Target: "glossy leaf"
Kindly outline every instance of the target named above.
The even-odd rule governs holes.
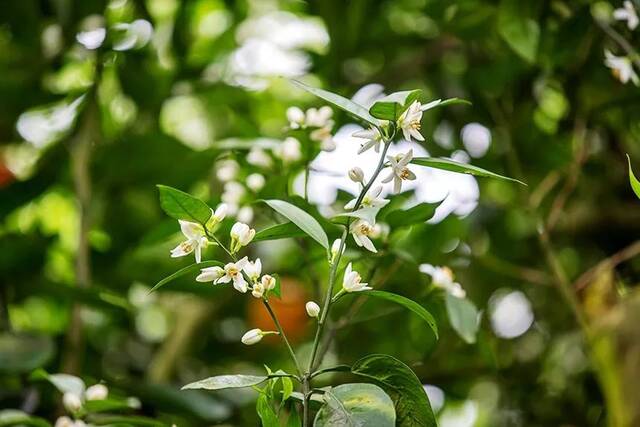
[[[396,121],[413,101],[417,100],[421,93],[421,90],[403,91],[393,93],[375,102],[368,111],[373,116],[379,119],[392,121]]]
[[[464,341],[470,344],[475,343],[477,334],[479,327],[479,312],[473,303],[466,298],[459,298],[447,293],[445,297],[445,303],[450,324],[453,328]]]
[[[296,225],[307,234],[325,248],[329,249],[329,245],[327,236],[323,229],[315,218],[296,206],[281,200],[264,200],[268,205]]]
[[[471,165],[454,161],[454,160],[444,158],[422,157],[412,158],[411,163],[422,166],[443,170],[459,173],[463,173],[481,177],[486,177],[500,179],[520,183],[518,184],[526,185],[524,182],[508,177],[494,173],[476,166]]]
[[[357,361],[352,367],[352,373],[375,381],[386,391],[394,402],[397,426],[402,427],[437,427],[436,421],[427,395],[420,380],[408,366],[393,356],[379,354],[367,356]]]
[[[178,278],[197,271],[204,268],[216,266],[222,266],[223,264],[217,261],[204,261],[200,263],[195,263],[181,269],[159,281],[150,291],[150,293],[169,283],[177,279]]]
[[[262,427],[280,427],[278,417],[271,405],[270,405],[268,396],[264,394],[260,394],[257,400],[256,405],[256,411],[262,422]]]
[[[159,192],[160,200],[160,204],[163,210],[171,217],[175,219],[188,221],[198,223],[204,225],[211,218],[211,210],[208,205],[201,200],[192,196],[189,194],[171,187],[161,185],[157,185]]]
[[[438,328],[435,320],[429,311],[416,302],[403,296],[389,292],[376,290],[363,291],[364,294],[389,301],[401,305],[421,317],[429,326],[438,339]]]
[[[322,89],[309,86],[297,80],[291,80],[291,82],[300,88],[326,101],[352,115],[375,126],[380,126],[381,124],[379,120],[372,116],[366,108],[346,98],[336,94]]]
[[[381,388],[373,384],[360,383],[356,384],[344,384],[331,389],[324,393],[325,405],[318,411],[313,425],[317,427],[332,426],[357,427],[361,426],[394,427],[396,419],[393,401]]]
[[[629,155],[627,153],[628,167],[629,179],[631,187],[633,191],[638,198],[640,198],[640,183],[633,172]]]
[[[259,231],[255,234],[253,241],[263,241],[283,239],[286,238],[301,237],[306,235],[306,233],[300,229],[297,225],[291,222],[286,222],[288,223],[278,224]]]
[[[81,396],[84,394],[85,388],[85,384],[82,379],[73,375],[65,374],[49,374],[40,368],[32,373],[31,378],[34,379],[43,379],[48,381],[57,388],[60,393],[72,393]]]
[[[422,203],[405,210],[406,209],[401,209],[390,212],[385,218],[385,222],[389,224],[392,229],[425,222],[432,218],[441,202],[437,203]]]
[[[193,389],[218,390],[225,389],[250,387],[262,383],[269,378],[266,376],[242,375],[222,375],[211,377],[195,382],[186,385],[182,387],[182,390]]]

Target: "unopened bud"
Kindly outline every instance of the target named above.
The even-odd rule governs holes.
[[[348,175],[350,179],[354,182],[358,183],[362,183],[364,180],[364,173],[361,168],[357,167],[354,167],[349,170]]]
[[[318,316],[320,312],[320,308],[318,304],[312,301],[310,301],[306,303],[305,308],[307,313],[310,317],[314,318]]]

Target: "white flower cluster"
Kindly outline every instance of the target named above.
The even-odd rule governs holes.
[[[441,267],[428,264],[421,264],[419,267],[420,272],[428,275],[431,277],[433,285],[444,290],[448,293],[457,298],[463,298],[466,296],[466,292],[459,283],[454,281],[454,276],[452,270],[448,267]]]
[[[73,415],[77,415],[86,401],[90,401],[103,400],[107,399],[109,391],[105,385],[101,384],[95,384],[84,390],[76,392],[68,391],[63,394],[63,405],[66,410]],[[55,423],[55,427],[85,427],[86,423],[82,420],[78,419],[74,420],[68,416],[60,416]],[[84,389],[84,383],[81,383]]]
[[[264,186],[266,182],[264,175],[257,173],[253,173],[245,177],[244,184],[238,181],[240,169],[240,165],[234,159],[225,159],[216,163],[216,176],[224,185],[224,190],[221,196],[221,200],[227,205],[227,214],[234,217],[243,222],[251,222],[254,215],[253,209],[247,204],[243,205],[246,201],[247,189],[257,195]],[[262,153],[270,163],[271,159],[263,150]]]
[[[623,56],[616,56],[610,50],[605,50],[605,65],[611,69],[614,76],[621,82],[625,84],[630,81],[637,86],[640,84],[640,79],[634,69],[631,55]],[[634,31],[638,27],[640,20],[631,0],[625,0],[622,7],[613,11],[613,19],[620,21],[626,21],[627,27],[630,31]]]
[[[183,220],[179,220],[181,230],[186,239],[171,251],[171,257],[173,258],[185,256],[194,253],[196,262],[200,264],[202,255],[202,249],[207,247],[209,243],[203,226],[199,224]],[[223,203],[217,207],[216,211],[212,211],[211,217],[206,225],[210,230],[214,230],[217,225],[225,218],[229,207]]]
[[[320,143],[320,148],[324,151],[333,151],[336,147],[332,132],[334,122],[332,119],[333,111],[329,106],[324,106],[318,109],[314,108],[310,108],[305,112],[298,107],[293,106],[287,109],[286,115],[289,122],[289,127],[294,130],[301,129],[310,129],[309,137],[312,141]],[[294,137],[292,139],[297,141]]]

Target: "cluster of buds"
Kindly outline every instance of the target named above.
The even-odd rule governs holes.
[[[320,143],[320,146],[323,151],[334,151],[336,146],[333,138],[332,131],[334,124],[332,119],[333,111],[330,107],[324,106],[318,109],[314,108],[310,108],[305,112],[298,107],[293,106],[287,109],[286,115],[291,129],[310,129],[309,136],[311,140]]]

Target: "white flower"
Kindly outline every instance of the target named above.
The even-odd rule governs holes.
[[[201,269],[201,273],[196,277],[196,281],[201,282],[215,282],[219,279],[225,275],[225,270],[218,266],[209,267]]]
[[[368,283],[361,283],[361,277],[359,273],[352,270],[352,265],[350,262],[346,268],[343,280],[343,289],[347,292],[355,292],[364,291],[372,289],[372,288],[368,286],[367,287]]]
[[[405,155],[391,156],[387,156],[392,169],[390,174],[386,178],[382,180],[383,183],[387,183],[393,180],[394,182],[394,192],[397,193],[401,192],[402,180],[415,180],[416,176],[413,172],[409,170],[407,166],[413,157],[413,150],[411,149]]]
[[[260,276],[262,269],[261,261],[258,257],[254,262],[249,261],[244,265],[243,269],[244,271],[252,282],[256,282]]]
[[[336,257],[338,254],[338,250],[339,252],[342,243],[342,239],[337,239],[332,243],[331,252],[331,259],[332,263],[333,261]],[[342,255],[346,249],[346,245],[345,244],[343,247],[342,245]]]
[[[239,164],[234,160],[229,159],[218,162],[216,166],[216,175],[218,179],[222,182],[226,182],[235,179],[239,170]]]
[[[631,60],[627,57],[619,57],[614,55],[609,51],[605,49],[605,65],[611,69],[614,76],[623,83],[627,83],[630,79],[637,86],[640,82],[638,76],[635,72]]]
[[[278,148],[278,153],[280,157],[285,163],[289,163],[294,162],[300,160],[302,156],[301,149],[301,145],[299,141],[295,138],[291,137],[287,137]]]
[[[57,419],[54,426],[55,427],[73,427],[76,425],[75,424],[72,419],[67,416],[62,416],[58,418]]]
[[[88,50],[94,50],[100,47],[104,41],[106,37],[106,28],[96,28],[94,29],[80,32],[76,34],[76,40],[81,44]]]
[[[382,142],[382,136],[379,131],[377,127],[371,127],[371,128],[364,130],[359,131],[352,134],[353,137],[361,138],[366,140],[361,146],[359,150],[358,149],[358,154],[361,154],[371,148],[374,147],[375,152],[378,153]]]
[[[364,181],[364,173],[362,169],[358,167],[353,167],[348,171],[348,175],[350,179],[354,182],[359,183],[363,183]]]
[[[82,420],[75,420],[74,425],[74,427],[87,427],[87,424]]]
[[[621,21],[627,21],[627,25],[629,30],[633,30],[637,27],[639,23],[639,19],[635,9],[631,1],[625,0],[623,4],[623,8],[619,8],[613,11],[613,15],[614,19]]]
[[[412,137],[418,141],[424,141],[424,137],[420,134],[421,125],[421,121],[423,113],[420,102],[415,101],[402,113],[397,122],[403,133],[405,139],[410,142]]]
[[[244,186],[238,182],[234,181],[230,181],[225,183],[224,187],[224,191],[221,197],[222,201],[230,205],[237,205],[242,199],[245,195],[246,191]]]
[[[382,185],[379,185],[372,188],[370,188],[363,198],[360,206],[363,208],[381,208],[388,204],[390,200],[379,197],[383,189]],[[343,207],[346,209],[354,209],[357,199],[355,198],[350,201]]]
[[[211,230],[218,224],[223,221],[227,214],[229,207],[226,203],[220,203],[214,212],[212,209],[212,216],[208,221],[206,225],[209,230]]]
[[[307,109],[306,114],[305,121],[307,126],[321,128],[329,125],[330,128],[333,124],[331,120],[330,120],[333,114],[333,110],[328,106],[324,106],[318,109],[314,108]]]
[[[372,237],[377,239],[378,238],[385,238],[389,235],[390,229],[389,225],[385,223],[376,223],[373,227],[373,229],[370,235]]]
[[[246,180],[247,187],[251,189],[252,191],[257,192],[258,192],[264,187],[265,183],[265,177],[262,175],[258,173],[253,173],[248,176]]]
[[[310,301],[305,304],[305,308],[308,315],[313,318],[318,317],[318,316],[320,312],[320,308],[318,304],[313,301]]]
[[[350,225],[350,232],[352,235],[354,240],[359,247],[363,247],[372,252],[376,253],[377,251],[371,240],[367,237],[372,233],[373,229],[370,223],[362,219],[358,219]]]
[[[296,106],[292,106],[287,109],[286,114],[287,119],[289,122],[289,127],[292,129],[299,129],[305,125],[305,114],[300,108]]]
[[[272,164],[272,160],[270,156],[261,148],[257,147],[252,147],[247,156],[247,162],[252,165],[262,167],[269,168]]]
[[[235,253],[239,248],[247,245],[252,240],[255,235],[255,230],[250,228],[247,224],[240,222],[236,222],[232,227],[230,232],[231,242],[231,251]]]
[[[253,220],[254,214],[253,208],[250,206],[242,206],[237,212],[236,217],[238,221],[246,223],[250,222]]]
[[[418,269],[423,273],[431,276],[433,285],[442,289],[449,293],[453,296],[459,298],[465,298],[466,293],[460,284],[454,281],[454,276],[452,270],[447,267],[440,267],[427,264],[421,264]]]
[[[260,282],[266,291],[267,290],[271,290],[275,289],[276,285],[276,279],[270,275],[266,274],[264,275],[263,275]]]
[[[336,145],[331,132],[331,127],[326,126],[313,130],[310,134],[311,140],[321,143],[321,149],[328,152],[335,151]]]
[[[208,241],[205,235],[203,227],[199,224],[187,221],[179,220],[180,227],[183,234],[187,239],[181,243],[171,251],[171,257],[173,258],[185,256],[195,251],[195,259],[197,263],[201,262],[201,254],[202,248],[207,246]]]
[[[74,413],[80,410],[82,406],[82,402],[81,398],[77,394],[70,392],[66,392],[63,396],[63,404],[66,409],[70,412]]]
[[[242,293],[246,293],[248,289],[248,284],[242,275],[242,271],[245,265],[248,261],[247,257],[245,257],[240,260],[233,263],[227,263],[224,267],[224,275],[215,281],[216,284],[233,282],[233,285],[236,290]]]
[[[252,329],[248,331],[242,336],[241,340],[243,344],[248,345],[253,345],[257,343],[262,339],[263,335],[264,335],[262,330],[257,328],[256,329]]]
[[[258,282],[253,285],[252,291],[252,295],[256,298],[262,298],[264,294],[265,290],[265,289],[261,282]]]
[[[103,400],[107,398],[108,394],[108,389],[105,385],[101,384],[96,384],[87,388],[85,392],[85,396],[86,400]]]

